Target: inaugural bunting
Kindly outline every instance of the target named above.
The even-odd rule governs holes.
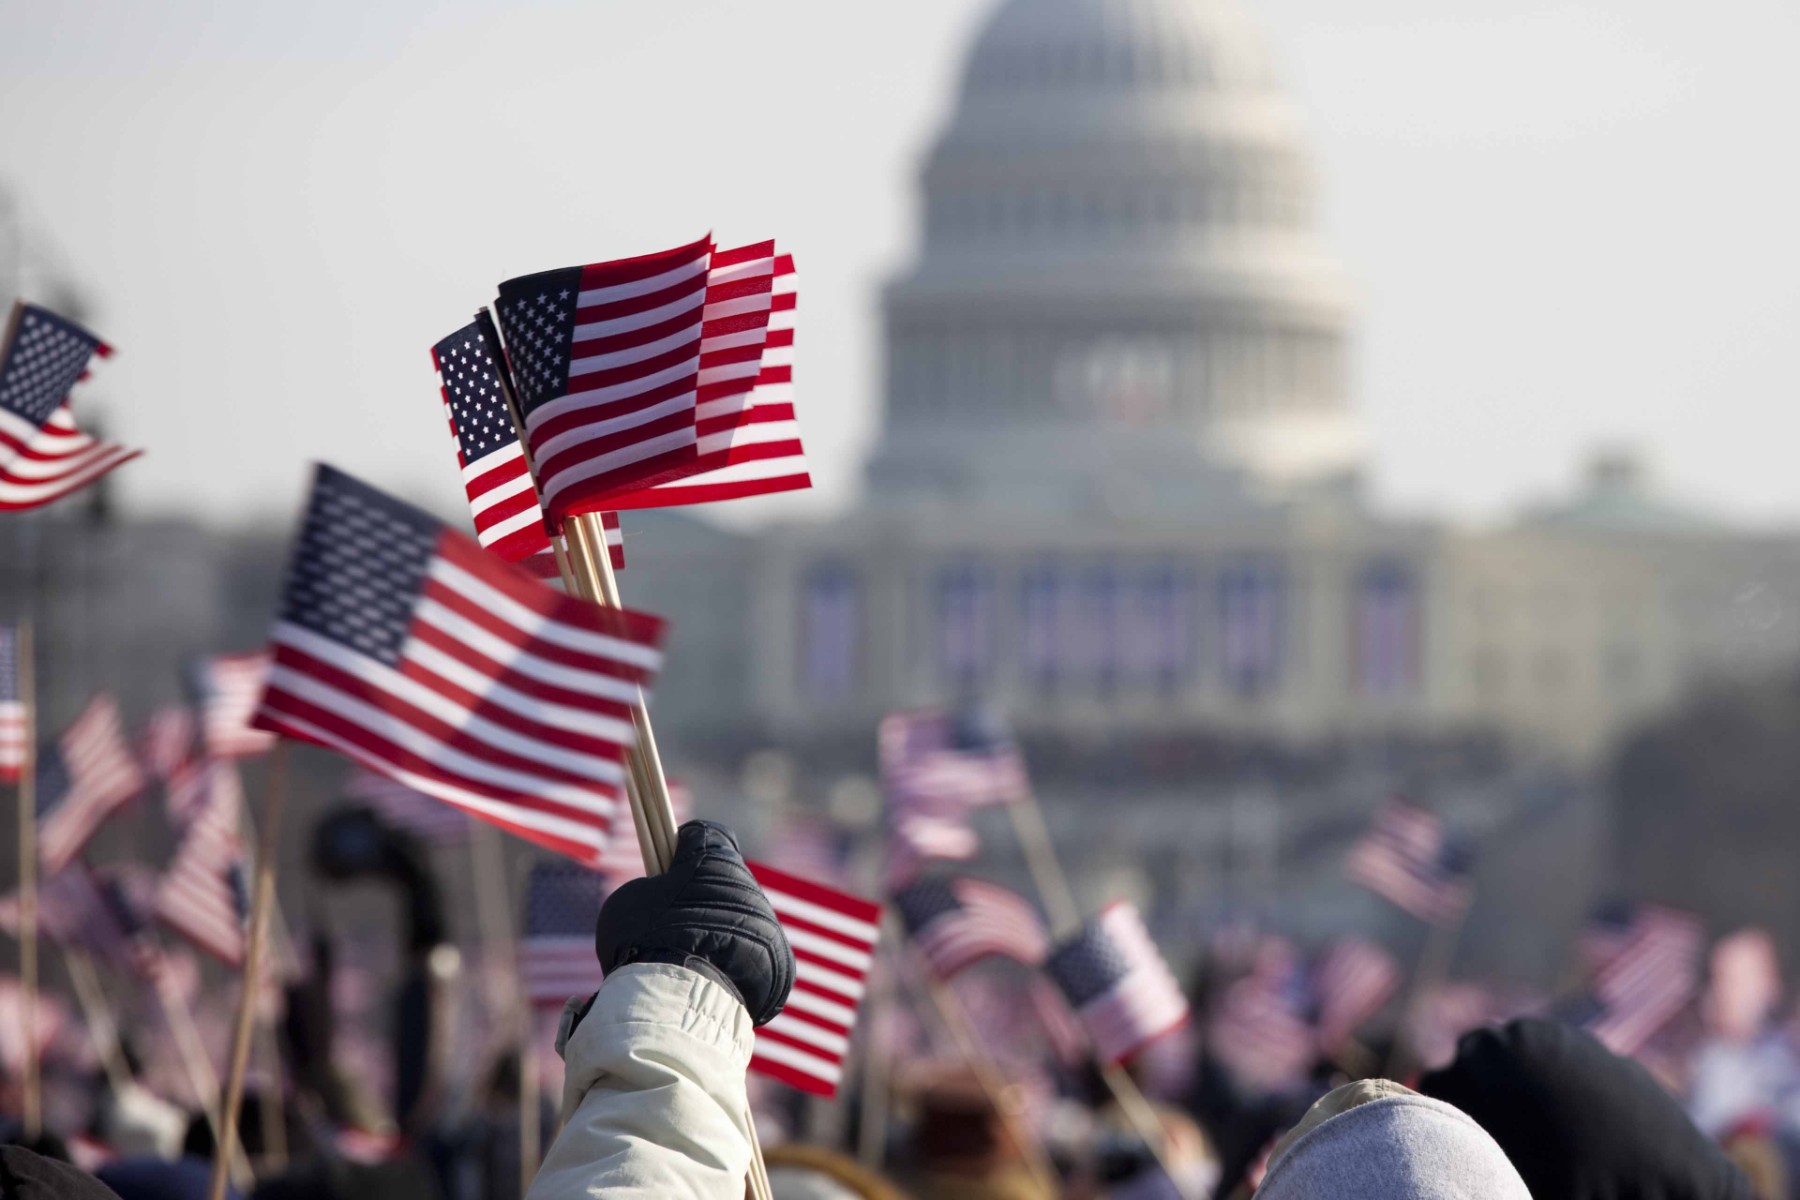
[[[629,710],[660,669],[661,620],[634,612],[605,609],[556,593],[420,512],[328,466],[319,467],[272,639],[274,663],[256,720],[258,727],[339,750],[362,765],[557,852],[597,864],[605,850],[624,784],[624,754],[635,738]]]

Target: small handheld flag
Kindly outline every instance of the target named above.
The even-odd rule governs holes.
[[[1000,955],[1030,965],[1040,964],[1048,953],[1049,939],[1040,916],[1028,901],[1008,889],[974,878],[915,882],[893,898],[908,933],[934,978],[946,981],[983,958]]]
[[[1184,1024],[1190,1016],[1187,1001],[1133,905],[1115,901],[1071,939],[1053,949],[1046,963],[1047,971],[1090,1036],[1099,1060],[1108,1064],[1123,1061],[1148,1042]]]
[[[580,865],[566,861],[546,861],[534,864],[527,879],[523,938],[519,950],[519,969],[525,996],[534,1007],[559,1010],[570,997],[589,994],[599,987],[603,976],[596,955],[595,931],[601,899],[600,875]]]
[[[328,466],[319,467],[271,640],[274,662],[255,722],[258,727],[332,748],[373,770],[546,847],[588,863],[600,862],[624,787],[624,755],[636,738],[630,711],[661,666],[662,621],[640,613],[599,607],[557,593],[426,515]]]
[[[514,278],[500,285],[496,307],[506,339],[543,506],[554,523],[569,515],[622,507],[631,494],[702,470],[699,409],[705,404],[727,427],[743,420],[746,396],[757,381],[768,322],[774,265],[773,242],[719,251],[709,237],[668,251]]]
[[[112,349],[88,331],[40,307],[20,302],[15,305],[0,343],[0,511],[35,509],[85,487],[141,453],[99,441],[79,431],[68,408],[67,397],[94,357],[109,357]]]
[[[1353,847],[1346,869],[1349,878],[1375,892],[1414,916],[1433,924],[1446,925],[1461,920],[1473,896],[1469,879],[1470,856],[1465,847],[1449,838],[1438,816],[1396,800],[1378,812],[1372,831]]]
[[[43,755],[38,765],[39,856],[46,875],[55,875],[69,865],[81,852],[107,818],[131,801],[144,788],[145,780],[128,743],[116,703],[109,695],[97,696],[63,734],[52,752]]]
[[[234,968],[242,964],[245,952],[245,926],[248,916],[244,884],[244,849],[239,832],[244,799],[236,770],[225,762],[192,763],[171,787],[193,795],[186,825],[169,867],[158,883],[153,906],[160,921],[207,953]]]
[[[17,782],[22,773],[32,735],[26,706],[20,694],[19,673],[19,636],[15,627],[0,625],[0,782]]]
[[[202,741],[208,754],[216,758],[235,758],[256,756],[267,752],[274,746],[274,736],[250,724],[267,680],[271,659],[266,650],[245,653],[217,655],[196,660],[189,669],[200,712]]]
[[[797,966],[796,981],[784,1011],[756,1033],[750,1069],[808,1092],[829,1097],[836,1094],[880,932],[881,908],[876,903],[752,861],[748,865],[772,905],[794,952]]]
[[[541,507],[511,415],[507,411],[499,370],[488,351],[477,322],[472,322],[433,345],[432,358],[439,375],[446,412],[458,449],[457,458],[480,544],[509,562],[518,562],[540,578],[557,578],[558,569]],[[603,513],[609,551],[615,571],[625,567],[618,513]]]

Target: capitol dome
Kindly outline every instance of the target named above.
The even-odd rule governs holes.
[[[1347,398],[1346,336],[1351,306],[1342,270],[1316,240],[1313,165],[1298,110],[1282,89],[1259,32],[1237,0],[1006,0],[995,9],[968,54],[954,109],[922,165],[922,236],[915,263],[886,290],[886,404],[881,439],[867,472],[875,500],[1079,507],[1113,502],[1123,487],[1141,502],[1178,508],[1217,501],[1222,486],[1246,495],[1349,480],[1358,465],[1362,439]]]

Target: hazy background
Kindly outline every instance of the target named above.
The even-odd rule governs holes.
[[[455,512],[459,494],[427,349],[512,274],[643,251],[715,229],[723,240],[777,236],[798,254],[803,296],[800,391],[818,491],[731,509],[732,520],[841,505],[851,496],[878,402],[875,288],[914,236],[913,165],[952,94],[951,75],[984,0],[503,4],[328,0],[306,5],[0,0],[0,177],[22,204],[35,255],[56,258],[93,291],[95,327],[121,348],[106,383],[109,429],[153,451],[117,477],[133,507],[225,520],[284,515],[296,501],[307,459],[327,458]],[[1258,0],[1252,6],[1311,118],[1321,154],[1327,234],[1361,290],[1356,396],[1371,429],[1374,494],[1386,504],[1488,518],[1564,484],[1595,441],[1636,443],[1678,492],[1748,520],[1800,520],[1792,460],[1800,385],[1792,332],[1800,325],[1800,167],[1790,123],[1800,104],[1800,11],[1788,0],[1523,4],[1515,0]]]

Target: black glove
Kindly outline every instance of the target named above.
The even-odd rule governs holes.
[[[609,973],[629,963],[669,963],[690,968],[725,986],[744,1004],[756,1026],[765,1024],[781,1012],[796,976],[792,951],[769,902],[747,868],[730,831],[716,822],[691,821],[681,827],[670,871],[623,884],[606,899],[599,914],[595,947],[601,967]]]

